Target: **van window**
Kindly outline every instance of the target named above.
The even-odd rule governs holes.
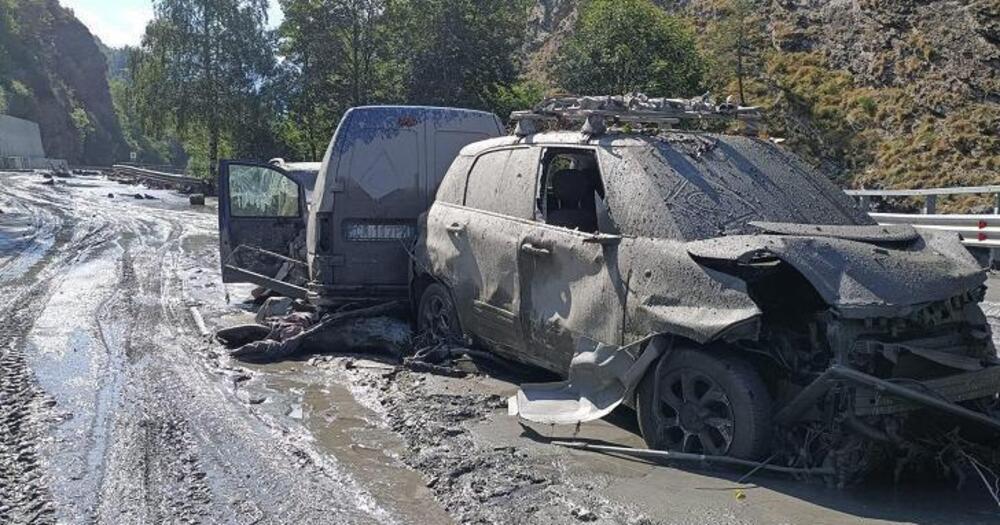
[[[297,183],[275,170],[259,166],[231,165],[229,179],[230,208],[232,217],[296,217],[300,216],[299,188]]]
[[[486,153],[478,158],[468,178],[465,206],[519,218],[533,219],[534,209],[535,178],[538,168],[538,151],[532,148],[520,148],[512,150],[503,150]]]

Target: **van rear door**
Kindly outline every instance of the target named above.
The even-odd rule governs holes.
[[[305,259],[305,191],[301,184],[280,168],[268,165],[228,161],[221,161],[219,174],[219,205],[220,243],[223,283],[253,283],[290,297],[305,298],[307,291],[304,286],[308,275]]]

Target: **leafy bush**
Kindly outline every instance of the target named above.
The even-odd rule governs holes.
[[[589,0],[584,6],[574,32],[562,46],[554,62],[555,76],[561,87],[574,93],[587,95],[606,94],[625,94],[635,91],[640,91],[652,96],[690,96],[696,94],[701,87],[703,64],[697,52],[693,32],[685,21],[671,16],[648,0]]]

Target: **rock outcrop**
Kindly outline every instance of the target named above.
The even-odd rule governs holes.
[[[7,111],[10,115],[37,122],[40,126],[45,150],[49,156],[68,160],[71,164],[108,165],[129,155],[110,94],[107,78],[107,63],[92,34],[70,11],[61,7],[56,0],[21,0],[13,11],[15,34],[0,41],[11,63],[0,74],[0,86],[6,93]]]

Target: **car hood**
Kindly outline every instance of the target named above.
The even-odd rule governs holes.
[[[985,284],[986,275],[955,234],[923,232],[914,236],[910,242],[901,242],[910,235],[889,235],[896,243],[863,242],[855,239],[867,237],[856,232],[840,237],[829,230],[818,236],[796,235],[746,235],[715,238],[687,243],[688,253],[700,263],[710,267],[714,261],[742,265],[765,264],[769,261],[779,260],[792,266],[810,282],[826,303],[836,308],[845,317],[860,317],[906,315],[916,306],[948,299]],[[796,228],[769,228],[796,233]]]

